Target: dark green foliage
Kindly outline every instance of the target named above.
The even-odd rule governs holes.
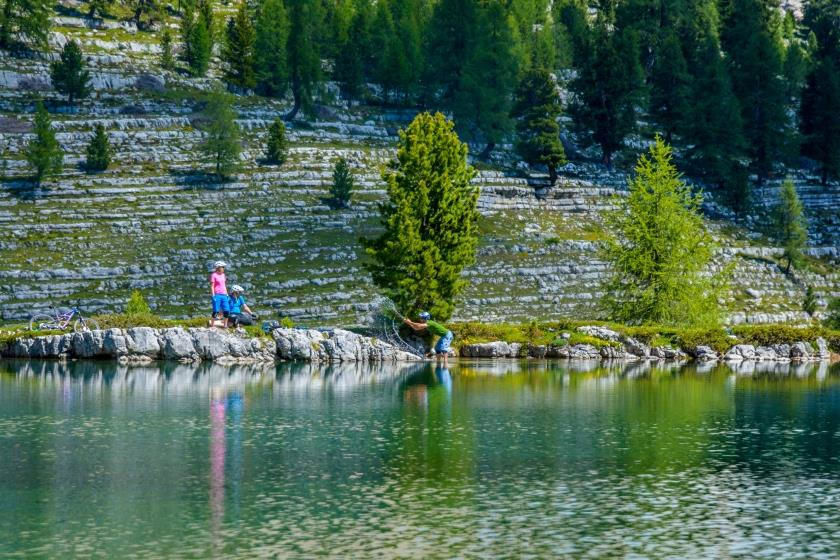
[[[792,153],[792,134],[791,123],[786,110],[785,85],[783,79],[783,46],[780,40],[778,10],[765,0],[729,0],[722,35],[724,47],[729,57],[734,92],[740,102],[745,137],[752,168],[760,180],[769,177],[778,163],[788,161]]]
[[[160,0],[127,0],[127,5],[133,11],[132,19],[139,29],[144,29],[150,27],[156,22],[162,19],[163,9]]]
[[[559,125],[557,121],[561,113],[562,107],[556,84],[547,70],[537,69],[528,72],[523,78],[519,86],[512,115],[516,118],[517,141],[516,145],[517,151],[524,160],[532,165],[546,165],[552,185],[556,180],[556,167],[564,164],[566,160],[564,150],[559,138]]]
[[[367,0],[363,0],[362,4],[358,6],[356,12],[352,18],[345,42],[341,44],[337,57],[334,76],[341,86],[342,93],[346,98],[351,100],[359,98],[362,93],[365,75],[365,61],[369,59],[371,12],[370,4]]]
[[[88,17],[93,18],[98,14],[101,16],[106,16],[108,7],[114,3],[114,0],[89,0],[88,5]]]
[[[643,73],[639,60],[638,39],[633,31],[617,29],[604,17],[600,17],[592,32],[592,37],[583,66],[578,69],[579,75],[571,85],[577,96],[577,103],[572,106],[572,113],[580,129],[588,133],[601,148],[605,165],[612,166],[612,155],[623,147],[624,138],[636,128],[636,106],[642,99]]]
[[[238,168],[241,148],[240,143],[240,130],[235,121],[235,113],[231,105],[231,96],[218,89],[209,94],[201,128],[206,135],[200,147],[207,160],[213,165],[214,171],[219,180],[227,180]]]
[[[184,43],[184,58],[188,65],[191,73],[195,76],[203,76],[209,67],[213,46],[213,16],[212,7],[209,0],[199,0],[197,14],[192,3],[187,4],[184,14],[182,25],[182,39]]]
[[[487,147],[482,155],[486,156],[512,129],[510,92],[515,89],[518,71],[516,31],[514,19],[508,16],[502,4],[497,1],[480,5],[477,18],[477,27],[474,31],[475,43],[470,50],[470,58],[466,61],[452,106],[457,128],[485,142]]]
[[[603,304],[611,320],[632,324],[696,325],[707,326],[715,325],[720,321],[718,299],[723,283],[720,276],[711,277],[705,273],[716,248],[712,237],[706,229],[700,211],[702,196],[692,193],[672,164],[670,148],[657,136],[656,143],[638,161],[626,201],[605,218],[612,235],[604,245],[603,256],[611,265],[611,271],[603,286]]]
[[[254,64],[255,33],[247,5],[243,0],[238,9],[235,17],[228,20],[222,57],[225,65],[224,72],[225,79],[231,84],[243,89],[252,89],[256,84]]]
[[[33,46],[43,48],[47,46],[47,39],[50,29],[50,17],[52,13],[53,2],[49,0],[0,0],[0,47],[7,48],[12,47],[18,38]]]
[[[274,165],[281,165],[286,161],[288,149],[286,137],[286,128],[282,118],[277,118],[272,124],[269,129],[265,157],[266,163]]]
[[[289,30],[289,24],[283,0],[263,0],[259,6],[256,19],[254,52],[257,89],[261,94],[271,97],[282,97],[288,88],[288,78],[286,52]]]
[[[462,78],[464,62],[471,57],[470,46],[476,18],[476,2],[472,0],[441,0],[436,3],[427,29],[426,46],[426,69],[423,86],[427,89],[427,96],[446,108],[450,107]]]
[[[51,80],[54,88],[61,93],[68,96],[68,100],[71,104],[77,99],[87,97],[91,90],[89,85],[90,79],[90,74],[83,59],[81,50],[76,42],[72,40],[66,43],[58,60],[51,63]]]
[[[290,84],[294,100],[294,105],[292,109],[286,116],[286,120],[293,120],[301,109],[310,113],[313,105],[313,93],[321,78],[320,63],[320,54],[318,48],[318,32],[322,23],[322,16],[318,0],[286,0],[286,8],[290,24],[286,50],[287,62]]]
[[[63,152],[51,127],[51,118],[40,100],[36,106],[36,111],[34,121],[34,130],[35,138],[30,141],[25,150],[26,159],[34,171],[34,180],[38,185],[45,178],[61,171],[63,163]]]
[[[814,314],[817,308],[817,299],[812,286],[808,285],[803,299],[802,306],[803,311],[804,311],[810,315]]]
[[[782,184],[779,203],[775,211],[775,226],[774,231],[776,239],[784,249],[783,257],[787,262],[785,272],[789,271],[791,266],[800,267],[804,261],[803,249],[807,243],[807,223],[803,214],[803,208],[796,191],[793,181],[788,178]]]
[[[341,208],[345,208],[349,207],[352,194],[355,184],[355,180],[347,162],[345,158],[340,158],[334,166],[333,175],[333,181],[330,187],[331,202],[335,206]]]
[[[684,132],[688,125],[691,111],[691,79],[679,37],[673,29],[664,30],[657,50],[651,79],[650,112],[663,134],[667,143],[672,143],[674,134]]]
[[[173,70],[175,67],[175,62],[173,54],[172,41],[172,36],[171,31],[168,27],[164,27],[160,37],[161,54],[160,63],[162,68],[166,70]]]
[[[828,302],[824,322],[825,326],[832,329],[840,330],[840,298],[833,298]]]
[[[111,160],[111,150],[108,137],[102,124],[97,124],[94,134],[86,150],[86,159],[85,168],[89,171],[104,171],[109,167]]]
[[[407,315],[426,309],[437,319],[446,320],[452,315],[455,299],[467,283],[461,276],[462,270],[474,262],[478,237],[477,212],[478,189],[470,184],[475,172],[466,162],[467,148],[454,133],[454,125],[441,114],[420,113],[400,135],[396,159],[384,173],[388,201],[380,205],[381,218],[385,231],[376,239],[364,239],[363,243],[371,260],[365,264],[375,283]]]

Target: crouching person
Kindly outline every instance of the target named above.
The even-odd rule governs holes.
[[[230,310],[229,319],[229,323],[234,327],[253,325],[257,315],[247,306],[244,296],[244,289],[238,285],[234,285],[231,289],[229,306]]]

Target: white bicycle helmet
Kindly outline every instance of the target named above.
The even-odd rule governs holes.
[[[240,294],[244,294],[244,288],[238,284],[234,284],[231,289],[231,292],[240,293]]]
[[[214,269],[217,268],[221,267],[225,267],[228,265],[223,261],[219,260],[214,263]]]

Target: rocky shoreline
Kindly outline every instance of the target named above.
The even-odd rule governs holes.
[[[122,362],[148,362],[158,360],[185,362],[206,361],[225,364],[285,361],[325,362],[397,362],[418,361],[418,357],[378,340],[340,329],[325,331],[310,329],[275,329],[270,338],[242,336],[234,332],[211,328],[164,328],[136,327],[127,329],[113,329],[16,339],[0,349],[0,356],[7,358],[50,359],[110,359]]]
[[[265,363],[289,361],[319,363],[374,363],[419,361],[419,357],[382,341],[342,329],[323,330],[292,328],[275,329],[269,337],[252,337],[214,328],[164,328],[136,327],[127,329],[115,328],[97,331],[19,338],[0,346],[0,357],[31,359],[109,359],[125,363],[164,360],[188,363],[204,361],[224,364]],[[737,344],[722,354],[707,346],[701,345],[687,351],[669,346],[649,346],[638,340],[601,326],[586,326],[576,329],[582,334],[595,339],[599,343],[534,345],[496,341],[463,345],[458,354],[465,358],[509,359],[520,358],[586,360],[737,362],[799,362],[828,360],[832,357],[825,339],[817,338],[814,345],[807,341],[758,347],[748,344]],[[560,342],[571,339],[571,334],[565,333]]]

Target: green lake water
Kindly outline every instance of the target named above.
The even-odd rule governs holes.
[[[40,558],[307,557],[366,558],[535,557],[546,558],[838,558],[840,552],[840,368],[826,365],[682,368],[552,362],[460,362],[443,371],[428,364],[400,368],[281,366],[268,368],[160,365],[135,367],[89,362],[0,362],[0,557]]]

